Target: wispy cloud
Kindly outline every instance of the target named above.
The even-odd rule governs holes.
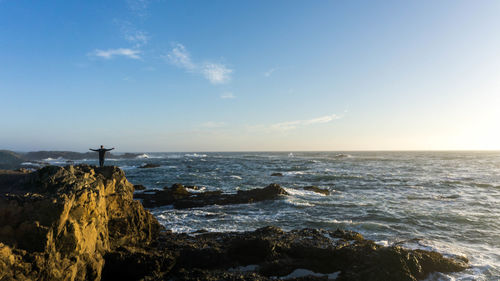
[[[193,61],[190,54],[185,47],[181,43],[176,43],[174,46],[164,58],[169,62],[174,65],[181,68],[193,73],[198,73],[202,75],[213,84],[220,84],[227,83],[231,78],[231,73],[234,71],[223,64],[219,63],[208,62],[202,63],[197,63]]]
[[[227,92],[223,93],[220,97],[220,98],[225,99],[233,99],[237,97],[235,96],[234,96],[232,92]]]
[[[268,70],[269,71],[264,72],[264,76],[266,77],[270,77],[277,69],[278,68],[272,68]]]
[[[215,63],[207,63],[202,65],[202,72],[206,79],[207,79],[213,84],[222,84],[227,82],[231,79],[230,75],[233,71],[225,66],[226,65]]]
[[[115,19],[114,21],[116,25],[118,25],[124,39],[134,44],[136,48],[143,46],[147,44],[150,38],[149,34],[146,32],[138,29],[131,23],[132,22]]]
[[[167,55],[166,58],[169,62],[177,66],[185,69],[191,71],[195,70],[198,67],[191,61],[191,57],[189,53],[186,49],[182,44],[177,43]]]
[[[88,55],[90,55],[103,58],[106,59],[110,59],[116,56],[122,56],[127,57],[133,59],[141,59],[140,55],[141,51],[133,49],[123,48],[119,48],[117,49],[113,49],[103,50],[97,49],[93,52]]]
[[[201,126],[205,128],[220,128],[225,126],[226,124],[225,122],[221,122],[207,121],[209,122],[202,123]]]
[[[335,114],[331,114],[333,115],[328,115],[316,118],[304,120],[300,120],[283,122],[277,123],[270,126],[271,129],[284,131],[288,130],[292,130],[297,128],[300,127],[308,126],[318,124],[327,123],[340,118],[341,117]]]
[[[146,17],[148,14],[148,8],[151,1],[149,0],[128,0],[126,1],[128,9],[137,16],[142,17]]]

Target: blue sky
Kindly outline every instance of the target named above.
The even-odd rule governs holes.
[[[28,1],[0,0],[0,148],[19,150],[61,149],[82,151],[101,144],[115,147],[121,151],[351,150],[500,149],[500,16],[500,1],[184,1],[152,0],[104,1]]]

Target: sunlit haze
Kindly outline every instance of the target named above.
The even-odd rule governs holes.
[[[19,151],[42,150],[66,150],[83,151],[102,144],[122,151],[227,151],[426,150],[500,150],[500,1],[195,1],[139,0],[117,1],[26,1],[0,0],[0,148]]]

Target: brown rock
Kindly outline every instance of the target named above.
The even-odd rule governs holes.
[[[0,198],[0,267],[0,280],[3,276],[24,276],[16,279],[49,280],[99,280],[104,262],[104,255],[114,249],[123,245],[149,245],[157,236],[161,227],[156,220],[149,212],[145,211],[139,202],[133,200],[133,186],[127,181],[122,170],[115,167],[96,168],[86,165],[61,167],[49,166],[30,174],[18,175],[18,186],[23,186],[15,193],[2,193],[9,190],[3,186]],[[1,183],[4,176],[0,176]]]

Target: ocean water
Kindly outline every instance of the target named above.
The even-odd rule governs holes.
[[[264,187],[271,183],[279,183],[291,194],[279,200],[251,204],[220,206],[210,206],[185,210],[176,210],[169,206],[150,210],[164,226],[177,232],[189,232],[201,229],[212,231],[245,231],[268,225],[275,225],[287,230],[306,227],[332,229],[342,228],[356,231],[382,245],[400,244],[406,247],[435,250],[446,255],[466,256],[471,262],[471,268],[463,272],[451,274],[435,274],[427,280],[500,280],[500,152],[295,152],[291,153],[271,152],[240,152],[236,153],[148,153],[131,160],[121,160],[107,159],[106,164],[122,167],[131,183],[144,185],[149,189],[158,189],[177,183],[200,186],[202,190],[220,190],[230,193],[242,190]],[[307,185],[313,185],[330,190],[328,196],[302,190]],[[161,164],[160,168],[138,169],[145,163]],[[60,164],[65,163],[64,159],[51,159],[53,163]],[[96,164],[97,160],[91,159],[77,162]],[[282,173],[283,177],[270,176],[273,173]]]

